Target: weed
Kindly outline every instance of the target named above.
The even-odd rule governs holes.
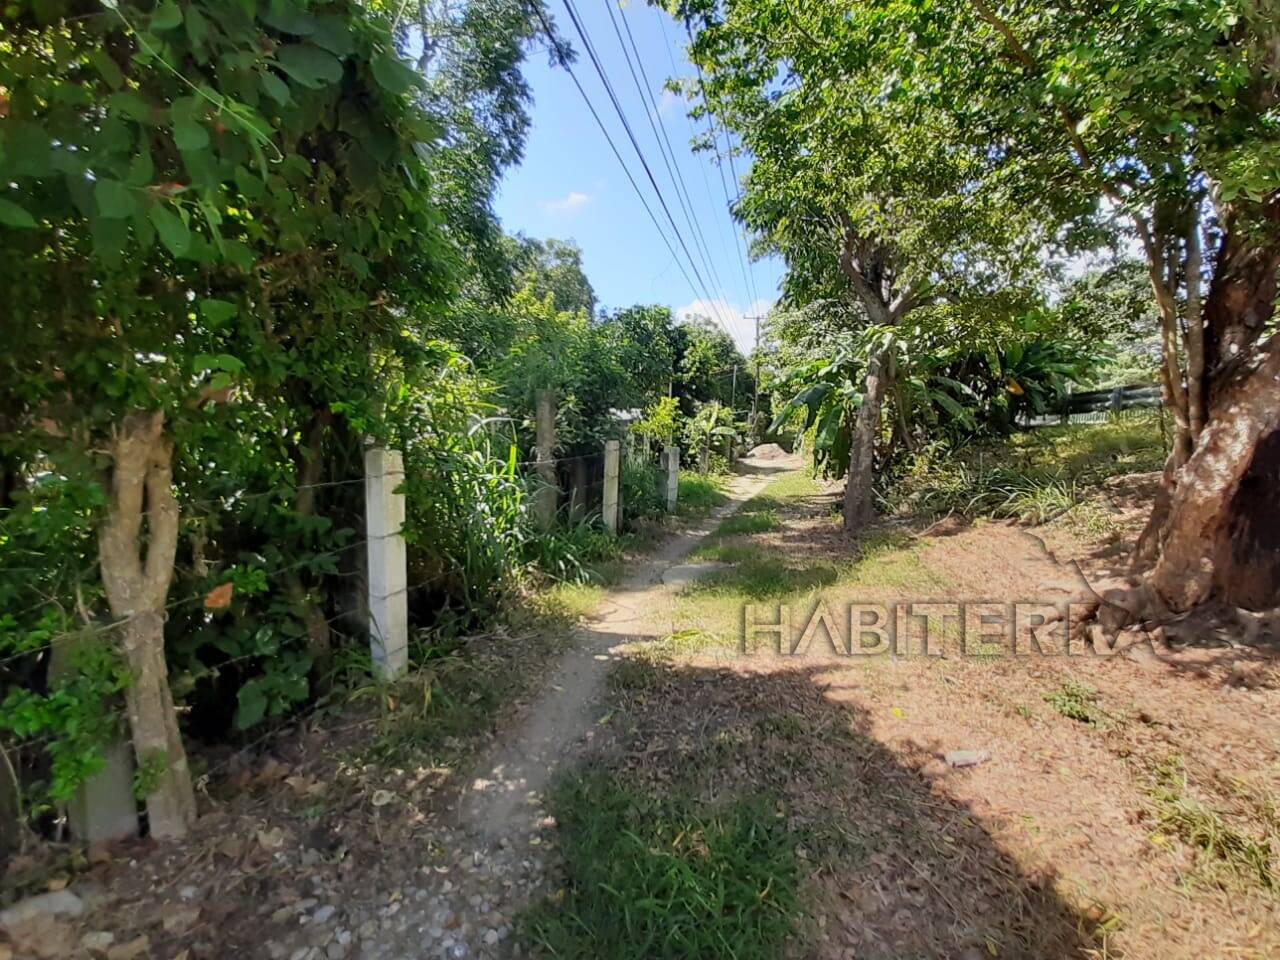
[[[781,525],[776,513],[772,509],[749,512],[739,512],[723,521],[714,533],[715,537],[726,537],[738,535],[747,535],[767,532],[778,529]]]
[[[728,498],[725,491],[725,479],[719,476],[682,472],[679,477],[678,485],[677,512],[684,517],[701,516],[727,502]]]
[[[1225,813],[1188,795],[1190,786],[1187,772],[1181,759],[1175,756],[1164,761],[1156,767],[1150,794],[1160,833],[1176,837],[1196,851],[1199,872],[1204,880],[1225,889],[1242,885],[1274,890],[1280,885],[1280,878],[1273,863],[1273,849],[1280,844],[1280,824],[1270,818],[1261,821],[1263,836],[1259,839],[1247,835],[1230,824]]]
[[[551,792],[550,806],[559,828],[563,858],[564,888],[520,916],[517,931],[525,945],[559,958],[610,958],[614,960],[677,958],[753,960],[781,956],[798,915],[796,840],[763,800],[742,801],[719,811],[708,811],[684,798],[656,799],[627,790],[602,771],[562,777]]]
[[[1044,695],[1043,699],[1058,713],[1065,718],[1095,726],[1104,720],[1108,715],[1097,705],[1098,695],[1095,690],[1073,679],[1065,680],[1058,690]]]

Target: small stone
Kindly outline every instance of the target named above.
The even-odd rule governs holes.
[[[85,934],[81,939],[81,945],[85,950],[95,954],[103,954],[111,947],[115,939],[114,933],[107,931],[98,931]]]
[[[165,911],[162,921],[163,928],[167,933],[176,935],[182,933],[195,924],[200,915],[200,908],[194,906],[173,908]]]
[[[185,901],[189,901],[195,899],[198,895],[199,891],[197,887],[189,885],[179,888],[179,897]]]
[[[483,936],[484,943],[491,946],[497,944],[500,939],[497,929],[488,929]]]
[[[149,938],[145,935],[140,935],[132,940],[109,948],[106,953],[107,960],[131,960],[144,955],[148,952],[150,947]]]
[[[43,916],[64,916],[77,917],[83,913],[84,905],[79,896],[69,890],[64,889],[58,891],[45,893],[29,897],[0,912],[0,926],[7,928],[20,925],[30,920]]]
[[[313,915],[313,922],[320,924],[327,923],[334,915],[336,911],[336,907],[332,905],[326,905],[318,908]]]
[[[342,960],[346,954],[346,947],[335,940],[326,946],[326,956],[331,960]]]
[[[956,768],[975,766],[984,762],[990,758],[987,751],[969,750],[948,751],[945,755],[945,762],[950,766]]]

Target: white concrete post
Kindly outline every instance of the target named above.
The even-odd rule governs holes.
[[[619,484],[620,462],[620,443],[616,440],[610,440],[605,442],[604,463],[603,517],[606,530],[610,533],[616,535],[619,527]]]
[[[664,452],[664,457],[666,470],[665,481],[666,507],[668,512],[674,512],[677,506],[680,450],[677,445],[666,445]]]
[[[540,530],[548,532],[554,525],[559,493],[556,483],[556,466],[554,460],[556,441],[556,395],[550,390],[538,390],[535,395],[536,461],[535,469],[540,479],[540,484],[535,494],[535,516]]]
[[[405,479],[401,452],[382,448],[371,448],[365,451],[365,473],[369,608],[371,651],[376,675],[383,680],[393,680],[403,675],[407,668],[408,617],[407,612],[407,565],[406,548],[402,530],[406,513],[405,496],[397,491]]]

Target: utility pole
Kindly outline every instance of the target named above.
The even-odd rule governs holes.
[[[738,366],[735,362],[732,368],[731,395],[730,409],[731,413],[736,407],[736,385]]]
[[[758,413],[760,370],[760,322],[763,318],[759,316],[754,316],[744,318],[755,322],[755,345],[754,352],[755,364],[754,391],[752,403],[750,427],[751,431],[756,430],[756,420]]]

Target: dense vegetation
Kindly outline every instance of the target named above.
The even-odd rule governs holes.
[[[413,625],[429,636],[455,635],[497,614],[514,591],[541,578],[581,578],[594,554],[608,553],[587,497],[561,496],[558,528],[538,528],[529,504],[541,481],[580,492],[594,487],[602,442],[630,433],[622,496],[633,521],[663,513],[654,454],[672,442],[704,473],[731,459],[735,441],[763,438],[767,422],[746,422],[756,388],[748,362],[710,319],[677,324],[665,305],[602,310],[572,243],[504,235],[490,205],[502,172],[521,158],[528,122],[523,57],[549,39],[538,0],[488,0],[412,5],[346,0],[17,0],[4,8],[0,58],[0,281],[8,310],[0,369],[0,712],[35,823],[47,827],[127,719],[152,835],[182,836],[196,810],[184,739],[223,739],[311,704],[362,646],[363,452],[372,443],[404,451]],[[820,468],[846,480],[844,526],[857,533],[901,477],[965,463],[964,447],[1052,410],[1068,389],[1158,377],[1174,427],[1162,485],[1138,557],[1150,571],[1132,612],[1184,611],[1212,599],[1261,608],[1280,598],[1280,533],[1264,503],[1280,466],[1280,353],[1273,319],[1280,252],[1280,41],[1275,0],[1141,0],[1120,4],[989,4],[981,0],[874,0],[864,3],[690,0],[671,6],[692,32],[694,112],[733,132],[751,162],[733,213],[787,269],[763,391],[777,432],[795,429]],[[556,405],[555,465],[540,482],[533,473],[537,397],[548,390]],[[1065,262],[1107,248],[1102,266],[1068,275]]]
[[[726,335],[708,325],[677,325],[667,307],[641,306],[601,314],[573,244],[504,236],[489,207],[501,171],[520,157],[529,120],[520,63],[536,39],[537,10],[514,0],[414,7],[362,3],[217,0],[124,4],[62,0],[9,6],[0,43],[0,215],[7,346],[0,368],[0,669],[6,691],[0,713],[27,796],[28,820],[45,825],[96,765],[125,708],[153,836],[182,835],[195,810],[183,738],[224,739],[311,704],[363,648],[363,448],[377,442],[405,453],[410,601],[415,628],[453,634],[493,616],[530,577],[580,577],[603,541],[591,514],[563,503],[566,527],[538,533],[529,518],[534,391],[556,394],[559,479],[569,485],[575,459],[599,458],[602,442],[623,431],[612,411],[650,411],[632,446],[625,493],[631,522],[663,512],[649,447],[674,439],[705,405],[727,404],[726,365],[746,365]]]
[[[937,428],[1005,427],[1018,406],[1035,408],[1061,378],[1083,379],[1077,343],[1097,343],[1096,320],[1108,318],[1118,340],[1131,339],[1133,321],[1153,316],[1164,405],[1177,424],[1161,489],[1137,553],[1149,576],[1125,606],[1131,616],[1183,611],[1215,599],[1256,607],[1273,606],[1280,595],[1277,527],[1256,517],[1262,489],[1276,481],[1280,445],[1274,384],[1280,364],[1274,319],[1280,249],[1277,7],[1273,0],[1141,0],[1118,4],[989,3],[984,0],[875,0],[859,4],[765,0],[690,0],[675,6],[694,34],[694,107],[735,132],[753,159],[735,210],[764,248],[785,258],[785,297],[799,314],[793,343],[839,334],[846,344],[834,363],[826,350],[803,376],[810,384],[798,400],[809,408],[820,455],[847,476],[844,521],[854,531],[872,515],[874,469]],[[1047,298],[1052,261],[1128,240],[1140,250],[1155,309],[1128,310],[1124,290],[1128,264],[1102,284],[1078,283],[1067,297]]]

